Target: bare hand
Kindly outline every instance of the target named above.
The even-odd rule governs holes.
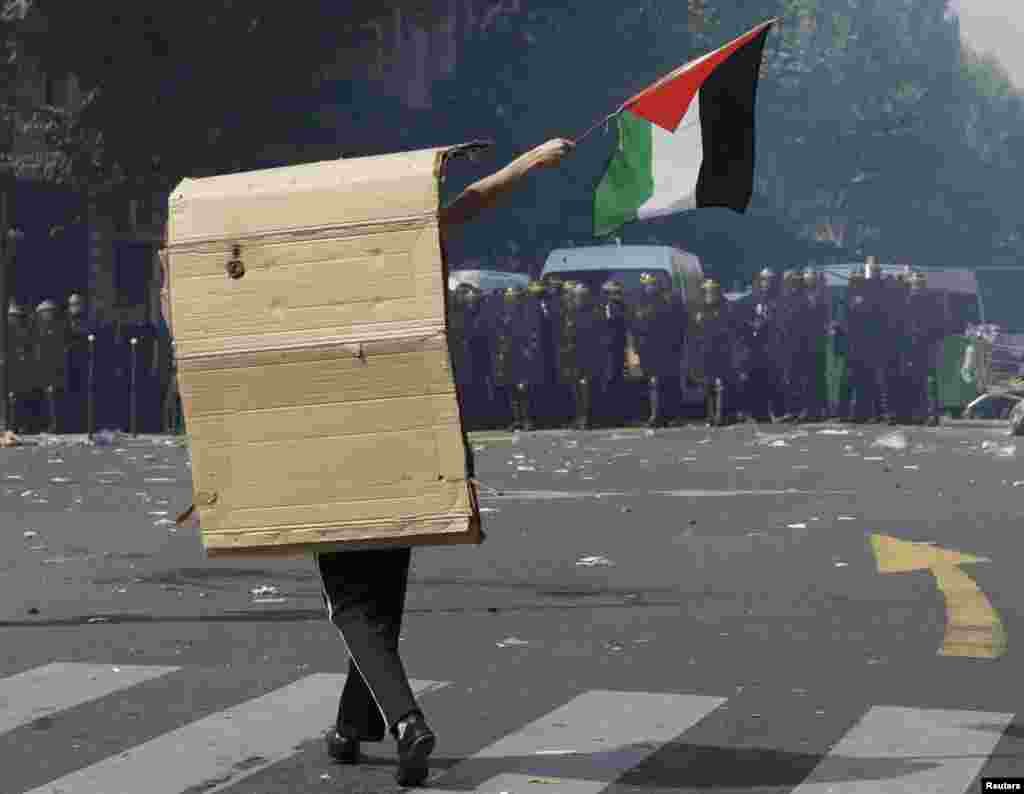
[[[529,154],[535,168],[550,168],[557,167],[565,156],[574,150],[575,146],[573,142],[566,139],[557,138],[548,141],[533,149]]]

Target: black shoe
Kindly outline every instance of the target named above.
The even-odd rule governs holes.
[[[398,767],[396,771],[396,780],[400,786],[419,786],[425,782],[429,773],[428,759],[436,744],[436,736],[427,725],[422,715],[415,714],[401,721],[395,728],[398,756]]]
[[[330,757],[339,763],[348,764],[358,764],[360,760],[360,744],[358,739],[342,735],[335,726],[330,729],[326,736],[327,751]]]

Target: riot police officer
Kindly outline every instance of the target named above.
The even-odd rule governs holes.
[[[38,389],[42,392],[38,395],[46,410],[48,432],[57,434],[60,424],[59,419],[61,412],[58,408],[64,403],[65,370],[66,328],[58,313],[58,306],[54,301],[46,299],[37,306],[34,330],[34,355]]]
[[[538,419],[547,420],[544,401],[550,377],[550,361],[545,328],[545,300],[547,296],[547,285],[538,280],[531,280],[527,287],[523,308],[524,381],[528,394],[527,405],[528,409],[525,415],[526,430],[535,427]]]
[[[850,421],[862,424],[877,415],[879,402],[879,385],[871,362],[872,330],[874,324],[873,309],[866,294],[865,271],[856,270],[850,273],[847,300],[847,361],[848,381],[851,394]]]
[[[530,386],[543,381],[544,362],[541,356],[540,323],[539,307],[527,301],[527,291],[519,287],[509,287],[504,294],[504,309],[500,317],[496,342],[495,369],[496,384],[504,388],[512,413],[512,430],[531,430],[533,426],[530,401]]]
[[[454,382],[456,386],[464,422],[468,428],[475,428],[476,412],[472,392],[477,375],[474,370],[470,345],[475,331],[476,318],[469,305],[469,296],[473,289],[471,285],[460,284],[448,293],[448,343],[452,364]]]
[[[738,359],[741,341],[737,333],[738,328],[730,311],[730,306],[723,298],[719,284],[712,279],[706,279],[702,286],[703,304],[696,318],[696,324],[703,370],[708,421],[714,425],[728,424],[734,419],[738,410],[736,398],[741,379]]]
[[[592,427],[595,416],[595,402],[602,403],[600,394],[594,393],[600,390],[603,371],[606,364],[601,337],[603,327],[606,321],[606,312],[602,301],[595,300],[590,288],[584,283],[566,284],[567,297],[563,319],[562,364],[562,379],[572,383],[574,402],[574,423],[577,429],[588,429]]]
[[[799,372],[806,406],[797,417],[802,421],[819,421],[826,417],[825,348],[828,330],[829,312],[824,293],[824,286],[817,272],[809,268],[803,273],[804,301],[801,308],[800,335],[800,360]]]
[[[651,428],[667,425],[666,410],[670,401],[677,405],[681,397],[680,376],[685,338],[685,313],[680,302],[673,300],[671,289],[658,283],[657,275],[644,272],[641,276],[642,291],[630,315],[630,327],[636,342],[641,367],[648,382],[650,410],[648,424]]]
[[[774,271],[765,267],[755,279],[753,286],[753,301],[746,306],[741,324],[741,332],[750,353],[750,373],[742,399],[744,410],[759,421],[775,421],[785,415],[782,334],[780,322],[776,279]]]
[[[547,369],[545,384],[539,391],[544,409],[545,418],[557,427],[569,422],[572,415],[572,392],[569,384],[563,383],[560,374],[560,347],[565,299],[563,281],[556,276],[549,276],[544,281],[544,294],[540,299],[542,343]]]
[[[908,278],[908,293],[906,303],[906,335],[901,372],[900,418],[909,423],[924,424],[934,413],[929,401],[928,380],[938,324],[928,300],[925,275],[918,271],[913,271]]]
[[[82,433],[87,431],[87,413],[91,348],[88,339],[91,329],[87,320],[85,303],[81,295],[74,293],[68,297],[66,313],[66,344],[64,425],[66,432]]]
[[[10,354],[8,361],[8,424],[16,432],[26,433],[35,430],[37,407],[34,393],[37,386],[37,381],[33,347],[31,322],[25,307],[12,298],[9,304],[7,320],[8,324],[8,342]]]
[[[601,347],[605,354],[605,364],[602,374],[602,392],[604,396],[602,418],[615,426],[625,422],[624,397],[624,375],[627,328],[627,316],[625,304],[625,289],[623,284],[616,280],[608,280],[602,286],[606,319],[602,327]]]
[[[800,271],[790,269],[784,272],[779,301],[779,311],[781,330],[781,363],[783,374],[783,380],[785,412],[780,421],[791,422],[797,419],[803,407],[802,396],[797,393],[799,376],[801,335],[800,330],[802,306],[804,299],[803,292],[804,282]]]

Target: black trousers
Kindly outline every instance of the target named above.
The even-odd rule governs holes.
[[[316,554],[315,558],[322,582],[322,595],[330,620],[340,632],[350,655],[349,671],[339,704],[337,727],[342,734],[365,741],[381,741],[400,719],[419,708],[398,652],[399,637],[411,558],[411,548],[389,548]]]

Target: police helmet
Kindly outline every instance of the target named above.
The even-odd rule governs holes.
[[[572,296],[578,300],[582,300],[588,298],[591,293],[590,289],[586,283],[580,282],[574,282],[572,289]]]
[[[514,303],[520,301],[526,294],[522,287],[517,286],[507,287],[504,293],[504,299],[506,303]]]
[[[612,279],[605,282],[602,286],[602,291],[609,299],[617,299],[622,297],[624,292],[623,284],[616,280]]]

